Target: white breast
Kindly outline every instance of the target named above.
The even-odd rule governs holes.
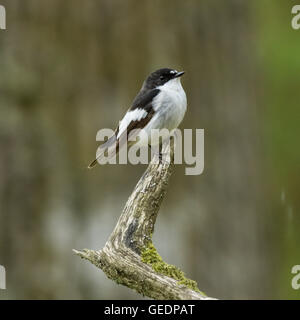
[[[157,88],[160,89],[160,93],[154,98],[153,103],[153,107],[156,112],[155,120],[156,124],[152,123],[156,128],[165,128],[171,130],[177,128],[183,119],[187,108],[187,101],[185,92],[178,77],[169,81],[162,86]]]

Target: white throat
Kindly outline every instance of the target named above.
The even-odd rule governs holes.
[[[180,78],[175,78],[171,80],[170,80],[163,85],[162,85],[157,88],[163,91],[173,91],[173,90],[178,92],[179,91],[183,90],[181,83]]]

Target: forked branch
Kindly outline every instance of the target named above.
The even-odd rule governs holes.
[[[169,180],[173,170],[174,164],[173,148],[168,144],[164,144],[162,151],[163,155],[170,154],[169,161],[160,160],[158,155],[154,155],[154,157],[129,198],[114,230],[102,250],[93,250],[85,249],[81,251],[74,250],[75,253],[81,257],[88,260],[103,271],[108,277],[118,283],[126,286],[145,296],[155,299],[181,299],[185,300],[194,299],[211,299],[199,290],[195,281],[185,278],[184,273],[174,266],[165,263],[156,251],[152,243],[152,235],[160,206],[166,193]]]

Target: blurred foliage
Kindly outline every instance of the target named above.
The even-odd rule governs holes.
[[[181,128],[205,128],[205,170],[201,176],[184,176],[184,166],[177,166],[154,232],[154,243],[163,259],[185,270],[188,277],[197,280],[199,288],[211,296],[222,298],[299,298],[299,292],[291,288],[291,267],[300,263],[299,248],[300,238],[299,195],[299,142],[298,80],[299,74],[300,32],[291,28],[291,9],[295,2],[283,0],[224,1],[216,0],[163,1],[119,0],[60,1],[18,0],[0,0],[7,10],[7,30],[0,32],[0,262],[7,270],[7,291],[0,291],[0,299],[15,298],[69,298],[114,299],[141,298],[134,293],[107,280],[102,272],[72,256],[71,248],[101,248],[110,234],[131,191],[146,166],[107,166],[88,171],[85,166],[93,159],[97,146],[95,135],[100,128],[114,128],[127,109],[148,73],[160,67],[170,67],[187,71],[182,81],[188,97],[188,111]]]
[[[286,276],[290,273],[293,265],[299,264],[300,258],[299,244],[300,240],[299,228],[300,224],[300,200],[299,196],[300,184],[300,149],[296,140],[300,136],[299,117],[299,90],[298,85],[300,66],[299,55],[300,51],[299,32],[292,29],[290,21],[292,17],[291,12],[292,7],[298,3],[291,1],[279,1],[276,5],[270,0],[264,0],[268,14],[257,5],[255,9],[257,21],[258,39],[258,53],[264,72],[264,87],[260,89],[263,109],[263,130],[265,154],[265,165],[270,177],[269,189],[273,194],[269,209],[273,212],[274,225],[276,232],[278,244],[276,251],[277,256],[275,282],[280,281],[279,286],[276,291],[277,297],[300,299],[300,292],[292,290]]]

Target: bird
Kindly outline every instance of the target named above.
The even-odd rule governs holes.
[[[122,147],[122,141],[126,141],[128,147],[134,143],[127,140],[131,132],[137,131],[133,129],[143,129],[149,138],[152,129],[168,129],[170,132],[178,127],[183,119],[187,109],[187,101],[186,94],[182,86],[180,79],[185,72],[169,68],[161,68],[151,73],[143,83],[142,87],[134,99],[131,106],[122,119],[111,137],[99,147],[97,154],[96,159],[89,164],[88,168],[91,169],[103,158],[107,151],[111,156],[118,153]],[[142,139],[141,141],[136,141],[141,145],[149,145],[149,140]]]

